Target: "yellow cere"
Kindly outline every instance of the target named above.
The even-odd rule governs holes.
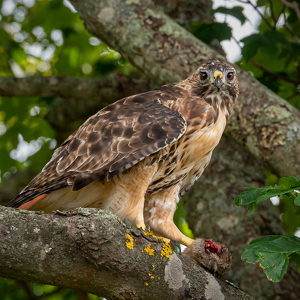
[[[215,80],[218,75],[223,79],[223,75],[220,71],[216,71],[214,74],[214,78]]]
[[[126,240],[126,245],[129,249],[133,249],[133,238],[128,234],[126,234],[125,238],[129,240],[127,242]]]

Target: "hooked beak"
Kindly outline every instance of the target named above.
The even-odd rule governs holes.
[[[218,88],[218,92],[223,84],[223,75],[220,71],[216,71],[214,74],[214,82],[215,86]]]

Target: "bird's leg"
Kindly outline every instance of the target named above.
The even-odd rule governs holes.
[[[176,207],[178,196],[180,186],[174,186],[163,192],[159,192],[155,194],[148,195],[145,204],[144,213],[145,223],[149,224],[154,233],[162,236],[176,242],[183,244],[187,247],[182,254],[194,260],[201,266],[212,272],[213,274],[222,275],[230,268],[231,260],[231,256],[225,245],[220,245],[208,239],[204,239],[200,238],[195,240],[189,238],[182,234],[173,222],[173,217]]]
[[[189,238],[182,233],[180,231],[174,223],[173,221],[173,217],[176,207],[178,200],[178,195],[180,187],[180,184],[171,187],[164,191],[155,193],[156,194],[147,195],[145,203],[144,212],[145,223],[150,226],[151,230],[155,233],[163,237],[179,243],[183,244],[187,246],[191,244],[193,240]]]

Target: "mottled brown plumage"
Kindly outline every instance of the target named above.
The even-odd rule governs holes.
[[[147,223],[154,232],[172,240],[188,245],[193,241],[184,236],[173,223],[173,216],[178,201],[201,175],[210,160],[212,152],[218,143],[224,130],[229,114],[238,96],[238,83],[234,68],[229,64],[216,60],[200,66],[190,77],[180,82],[163,86],[156,90],[124,98],[106,107],[91,117],[55,151],[51,159],[43,169],[16,198],[9,202],[7,206],[46,211],[72,209],[78,207],[95,207],[109,210],[117,214],[122,220],[127,219],[143,229]]]

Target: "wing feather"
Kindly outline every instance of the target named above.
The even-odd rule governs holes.
[[[150,155],[156,152],[177,140],[183,135],[186,129],[186,120],[181,114],[163,105],[159,100],[162,92],[157,90],[122,99],[106,107],[90,118],[55,151],[51,159],[43,169],[16,198],[9,202],[8,206],[16,207],[38,196],[72,184],[74,190],[79,190],[98,178],[106,176],[109,180],[117,174],[124,171]],[[166,97],[165,90],[162,97]]]

